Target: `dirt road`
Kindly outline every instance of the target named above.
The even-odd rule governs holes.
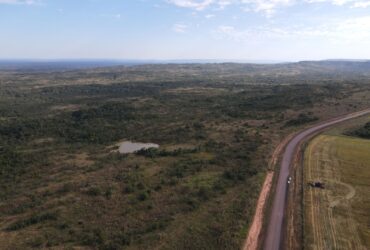
[[[269,171],[266,177],[260,193],[254,217],[250,228],[248,234],[247,238],[242,249],[245,250],[258,250],[259,245],[263,222],[263,217],[267,200],[271,189],[274,173],[273,171]],[[295,134],[291,134],[282,141],[279,144],[275,149],[273,153],[269,162],[269,170],[274,169],[284,148],[294,135]]]
[[[265,205],[272,183],[273,176],[273,172],[269,172],[266,177],[258,200],[257,205],[256,211],[251,227],[250,227],[248,236],[243,248],[243,250],[256,250],[258,247],[258,241],[262,226],[263,221],[263,213]]]
[[[290,167],[293,160],[298,149],[300,144],[308,137],[313,135],[321,131],[326,128],[341,122],[364,115],[370,113],[370,109],[365,110],[343,116],[339,118],[333,119],[323,123],[317,125],[311,128],[305,130],[297,134],[287,145],[284,152],[280,167],[280,171],[277,184],[276,189],[274,194],[273,203],[265,237],[264,244],[264,250],[279,250],[282,238],[283,224],[288,186],[287,179],[288,181]]]

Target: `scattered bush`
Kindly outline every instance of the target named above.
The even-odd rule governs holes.
[[[90,196],[98,196],[102,194],[102,190],[98,187],[92,187],[88,189],[86,193]]]
[[[363,138],[368,139],[370,139],[370,122],[367,123],[362,127],[354,131],[348,132],[347,134]]]
[[[140,201],[144,201],[148,199],[149,197],[149,195],[147,191],[143,191],[141,192],[137,195],[137,199]]]
[[[319,120],[318,119],[317,117],[309,115],[302,113],[295,119],[293,119],[286,122],[285,125],[287,127],[293,126],[297,126],[301,125],[315,121]]]
[[[15,222],[11,224],[7,227],[6,228],[7,231],[14,231],[19,230],[32,225],[40,223],[46,221],[51,220],[55,220],[58,218],[57,217],[56,213],[52,213],[48,212],[49,213],[39,214],[35,214],[33,215],[29,218],[20,220]]]

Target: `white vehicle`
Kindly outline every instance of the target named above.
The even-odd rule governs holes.
[[[288,179],[287,183],[290,184],[292,179],[291,177],[288,177]]]

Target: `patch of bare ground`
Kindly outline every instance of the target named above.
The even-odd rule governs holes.
[[[269,172],[266,177],[259,197],[257,204],[256,212],[251,227],[250,226],[248,237],[245,244],[243,248],[245,250],[253,250],[258,248],[258,241],[262,226],[263,222],[263,213],[266,201],[270,191],[272,183],[273,176],[273,172]]]
[[[48,143],[50,143],[54,141],[54,138],[48,137],[44,138],[41,138],[33,140],[31,143],[37,145]]]
[[[59,105],[53,106],[49,109],[52,111],[75,111],[80,109],[80,106],[79,105],[71,104],[68,104],[64,105]]]
[[[178,93],[184,94],[188,94],[186,93],[193,94],[208,94],[206,95],[212,94],[216,94],[221,93],[226,91],[226,89],[219,88],[215,88],[197,87],[189,87],[185,88],[181,87],[183,88],[177,88],[164,91],[164,92],[169,93],[180,94]]]

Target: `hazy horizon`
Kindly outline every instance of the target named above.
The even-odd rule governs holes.
[[[199,59],[195,58],[183,59],[150,59],[118,58],[44,58],[0,58],[0,63],[11,62],[43,63],[46,62],[154,62],[162,63],[171,62],[191,62],[220,63],[276,63],[294,63],[312,61],[316,62],[335,61],[365,62],[370,61],[370,59],[344,58],[332,58],[316,59],[288,60],[280,60],[258,59],[215,59],[209,58]]]

